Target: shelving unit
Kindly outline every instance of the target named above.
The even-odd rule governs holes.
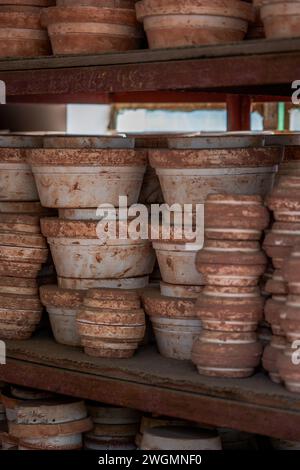
[[[300,77],[300,39],[284,41],[245,41],[237,44],[157,51],[146,50],[93,56],[57,57],[0,61],[0,79],[6,82],[8,102],[73,103],[154,102],[200,102],[227,101],[229,114],[229,130],[243,130],[249,128],[250,101],[289,101],[292,93],[291,83]],[[0,368],[0,380],[109,403],[192,420],[216,426],[223,426],[275,437],[300,441],[300,403],[298,398],[279,386],[275,385],[262,373],[246,380],[227,380],[201,378],[191,363],[169,360],[159,356],[154,348],[140,350],[133,359],[120,361],[93,359],[83,354],[80,349],[67,348],[42,335],[36,335],[32,340],[24,342],[7,342],[8,363]]]

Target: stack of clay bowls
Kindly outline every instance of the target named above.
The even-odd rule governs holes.
[[[42,146],[42,140],[38,137],[5,135],[0,138],[0,287],[1,296],[0,301],[0,339],[26,339],[30,337],[40,320],[42,309],[38,294],[37,278],[43,263],[47,261],[48,253],[46,241],[40,231],[40,217],[45,213],[38,200],[37,190],[31,170],[25,159],[25,153]]]
[[[287,301],[289,290],[288,281],[283,274],[283,268],[294,246],[300,242],[300,190],[299,137],[291,135],[289,136],[275,136],[267,138],[269,143],[286,145],[284,152],[284,159],[279,169],[276,185],[266,201],[269,209],[273,211],[275,221],[271,229],[267,234],[264,243],[264,248],[269,257],[271,258],[275,269],[273,276],[266,284],[266,289],[273,297],[266,302],[265,313],[266,319],[271,325],[274,336],[270,345],[265,351],[263,360],[264,368],[268,371],[270,376],[273,381],[277,382],[281,381],[278,368],[278,359],[281,354],[286,348],[286,333],[284,330],[281,319],[281,315]]]
[[[44,148],[39,151],[28,154],[28,161],[32,167],[41,201],[45,206],[59,209],[59,218],[43,218],[41,222],[42,231],[48,241],[58,276],[58,286],[52,289],[55,301],[51,300],[51,295],[42,295],[44,304],[51,310],[55,309],[55,316],[50,314],[52,323],[59,320],[58,307],[64,317],[66,311],[63,297],[66,296],[71,301],[68,320],[74,319],[75,311],[78,306],[78,291],[93,288],[109,288],[136,289],[145,287],[148,283],[148,276],[152,272],[155,260],[155,254],[149,240],[115,239],[103,229],[100,235],[98,230],[102,215],[97,215],[97,208],[101,205],[119,207],[119,196],[128,196],[128,206],[137,203],[147,163],[147,152],[134,149],[134,139],[115,137],[49,137],[44,139]],[[122,218],[120,210],[116,209],[117,233],[122,225],[126,226],[126,220]],[[70,336],[76,341],[77,334],[74,329]],[[100,239],[103,233],[108,234],[107,239]],[[114,219],[113,215],[104,225]],[[126,217],[127,207],[124,207]]]
[[[48,32],[51,42],[54,54],[93,54],[101,52],[118,51],[122,51],[141,48],[143,37],[143,33],[141,28],[137,21],[134,6],[134,0],[56,0],[56,7],[50,8],[45,11],[42,16],[42,22],[43,26],[48,28]]]
[[[90,403],[92,404],[87,404],[88,410],[93,422],[94,426],[92,430],[84,436],[84,448],[87,450],[108,450],[112,451],[117,450],[134,450],[136,447],[134,442],[135,436],[139,426],[140,420],[140,413],[135,410],[124,408],[115,407],[107,405],[96,404]]]
[[[163,294],[160,293],[159,289],[149,289],[144,291],[143,296],[143,302],[146,313],[149,315],[152,325],[158,349],[161,355],[172,359],[191,360],[191,352],[194,341],[201,331],[201,322],[196,316],[194,311],[195,293],[184,288],[178,288],[178,294],[174,296],[174,291],[162,290]]]
[[[141,300],[138,292],[113,289],[90,289],[84,299],[83,306],[77,316],[77,329],[81,342],[86,354],[97,357],[114,358],[128,358],[132,357],[145,336],[145,316],[144,311],[141,307]]]
[[[165,202],[170,205],[175,203],[186,204],[204,204],[208,193],[227,193],[266,196],[272,188],[277,170],[277,165],[281,162],[282,150],[276,147],[263,148],[264,136],[257,134],[250,134],[229,133],[225,134],[209,136],[173,138],[168,139],[168,149],[149,149],[150,163],[155,169],[160,181]]]
[[[41,23],[41,14],[44,9],[55,4],[55,0],[0,0],[0,56],[5,57],[19,57],[49,55],[50,51],[50,44],[46,29],[44,29]]]
[[[193,347],[192,360],[196,365],[200,374],[224,377],[246,377],[252,374],[259,364],[262,348],[258,340],[256,332],[259,323],[263,317],[264,300],[258,287],[259,281],[265,270],[267,260],[260,246],[260,240],[264,229],[268,226],[269,216],[260,196],[250,196],[226,194],[216,194],[208,196],[205,206],[205,242],[203,250],[198,253],[196,265],[198,270],[204,275],[206,286],[198,298],[195,309],[197,315],[202,323],[203,331],[195,342]]]
[[[299,0],[264,0],[261,9],[261,17],[264,24],[265,34],[268,39],[283,38],[288,38],[299,37],[300,17],[300,4]]]
[[[254,9],[251,5],[239,0],[228,0],[224,1],[216,0],[205,1],[193,0],[188,0],[179,4],[176,0],[142,0],[136,3],[137,19],[143,23],[150,48],[165,48],[187,46],[193,46],[207,44],[214,44],[238,41],[242,40],[246,34],[248,26],[248,22],[254,21]]]
[[[150,428],[145,430],[142,438],[141,447],[142,450],[184,450],[189,451],[202,450],[222,450],[221,440],[217,432],[205,429],[189,427],[188,428],[182,427],[164,426],[166,427]]]
[[[91,419],[87,417],[87,411],[84,402],[65,398],[58,398],[41,402],[35,401],[20,404],[15,410],[16,418],[9,426],[9,431],[11,435],[19,440],[18,450],[77,450],[82,448],[83,444],[82,436],[84,432],[91,430],[93,426]]]
[[[288,294],[286,303],[282,305],[279,316],[280,326],[283,334],[286,340],[286,347],[277,358],[277,366],[279,371],[279,375],[288,390],[296,393],[300,393],[300,370],[299,366],[300,356],[299,349],[300,351],[300,245],[296,245],[293,249],[291,255],[285,262],[283,266],[283,275],[288,287]]]

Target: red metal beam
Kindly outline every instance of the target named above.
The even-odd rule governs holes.
[[[251,99],[249,96],[233,95],[228,95],[227,100],[227,131],[247,131],[251,129]]]
[[[57,100],[58,96],[86,97],[93,96],[93,101],[98,94],[109,93],[116,93],[183,90],[191,91],[238,92],[240,88],[244,87],[247,93],[260,94],[260,88],[267,88],[271,91],[273,85],[280,91],[277,95],[290,94],[290,83],[300,75],[300,53],[292,53],[268,54],[207,59],[173,61],[100,66],[92,67],[81,67],[62,69],[48,69],[6,72],[0,72],[0,79],[6,81],[8,97],[25,96],[29,99],[37,96],[44,97],[56,97],[52,100]]]

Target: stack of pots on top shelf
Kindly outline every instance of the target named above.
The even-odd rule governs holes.
[[[273,334],[271,343],[264,352],[263,363],[264,367],[269,373],[271,379],[275,382],[280,383],[282,379],[279,373],[278,359],[286,348],[286,335],[282,324],[281,315],[287,301],[289,292],[287,281],[284,276],[283,267],[294,246],[300,242],[300,218],[299,214],[300,202],[300,156],[299,137],[293,135],[281,136],[267,136],[266,143],[272,145],[285,145],[284,152],[284,159],[279,168],[275,187],[266,200],[266,204],[273,213],[275,221],[271,229],[266,235],[263,246],[267,254],[272,260],[275,270],[271,279],[266,283],[266,290],[273,296],[266,302],[265,311],[266,320],[270,323]]]
[[[269,39],[290,38],[299,37],[300,19],[300,4],[299,0],[263,0],[263,3],[261,7],[261,16],[264,26],[266,37]]]
[[[141,0],[136,3],[136,10],[138,20],[143,23],[150,49],[189,46],[197,46],[207,44],[214,44],[238,41],[244,40],[248,27],[248,23],[254,21],[255,15],[254,9],[252,5],[243,1],[235,0],[207,0],[203,1],[195,0],[187,0],[184,2],[179,2],[175,0]]]
[[[40,231],[40,218],[45,212],[38,201],[38,194],[31,170],[25,159],[25,153],[29,153],[43,145],[41,137],[3,135],[0,139],[0,294],[0,339],[28,339],[32,334],[40,321],[42,312],[42,306],[39,299],[37,278],[43,263],[47,262],[48,252],[46,241]]]
[[[107,220],[99,227],[102,215],[107,215],[110,222],[116,220],[117,235],[123,223],[126,228],[127,207],[118,209],[120,196],[127,196],[128,206],[137,202],[142,184],[147,162],[147,151],[136,150],[134,140],[119,136],[113,137],[59,137],[44,138],[44,149],[28,154],[28,159],[34,175],[42,204],[47,207],[59,208],[59,218],[44,218],[41,222],[43,234],[47,237],[58,276],[58,286],[46,286],[41,289],[42,301],[48,310],[52,324],[61,321],[62,328],[58,325],[53,327],[57,341],[67,344],[79,345],[79,337],[76,330],[76,315],[81,306],[83,298],[83,291],[94,288],[133,289],[144,288],[148,283],[148,276],[152,272],[155,259],[155,254],[148,240],[116,239],[110,231],[106,232]],[[116,207],[116,212],[97,215],[97,209],[100,205]],[[71,329],[63,338],[65,320]],[[125,216],[121,213],[124,208]]]
[[[260,196],[226,195],[208,195],[205,205],[205,241],[203,250],[198,253],[197,260],[197,269],[204,275],[206,286],[198,298],[195,309],[197,315],[202,322],[203,331],[193,346],[192,359],[201,375],[224,377],[246,377],[251,375],[259,364],[262,351],[262,347],[257,337],[256,331],[259,323],[263,317],[264,300],[258,287],[259,281],[265,270],[267,259],[261,249],[260,242],[263,230],[269,225],[269,215]]]
[[[23,57],[49,55],[51,49],[46,29],[41,25],[41,14],[44,9],[55,4],[55,0],[1,0],[0,5],[0,57]]]
[[[280,149],[263,147],[263,136],[253,135],[228,134],[196,137],[169,137],[167,149],[149,149],[150,163],[155,169],[160,181],[165,201],[169,206],[176,204],[191,204],[188,208],[191,222],[187,227],[189,234],[195,233],[197,243],[189,238],[188,244],[186,239],[177,240],[175,236],[175,223],[169,241],[153,237],[153,245],[156,251],[162,275],[161,292],[151,292],[143,294],[145,308],[153,324],[159,350],[165,356],[190,360],[192,346],[201,329],[201,322],[196,316],[193,306],[203,286],[203,276],[196,268],[196,256],[203,244],[201,237],[202,221],[196,218],[196,227],[194,227],[195,215],[203,205],[208,194],[222,192],[251,195],[258,194],[264,197],[272,187],[281,154]]]
[[[51,42],[54,54],[94,54],[102,52],[131,50],[141,48],[143,41],[143,31],[136,19],[135,6],[134,0],[91,0],[56,0],[56,6],[45,10],[42,16],[42,22],[43,26],[48,28],[48,32]]]

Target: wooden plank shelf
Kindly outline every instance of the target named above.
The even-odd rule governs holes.
[[[154,346],[141,348],[132,359],[114,360],[92,358],[84,354],[81,349],[62,346],[56,343],[44,333],[40,333],[30,340],[25,342],[7,341],[7,365],[0,365],[0,380],[25,386],[29,386],[69,395],[116,405],[136,408],[146,412],[151,412],[195,421],[215,426],[236,428],[244,431],[286,439],[300,440],[300,404],[299,397],[288,392],[281,386],[273,384],[262,372],[248,379],[218,379],[201,377],[190,362],[167,359],[159,355]]]
[[[105,103],[105,96],[111,94],[128,93],[128,102],[131,94],[147,92],[187,91],[254,94],[259,95],[291,96],[291,83],[300,78],[300,38],[291,40],[265,40],[245,41],[233,44],[164,50],[144,50],[110,54],[19,59],[0,59],[0,79],[6,82],[8,99],[13,101],[68,102],[85,101],[99,101],[99,95]]]

